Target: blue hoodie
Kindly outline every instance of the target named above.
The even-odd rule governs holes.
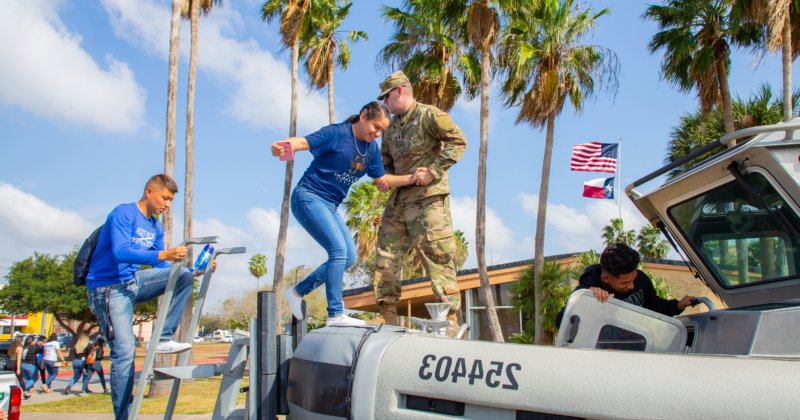
[[[101,231],[92,259],[86,280],[87,290],[111,285],[131,279],[138,270],[140,265],[149,265],[155,268],[170,268],[172,264],[158,259],[159,252],[164,250],[163,227],[160,221],[155,217],[146,218],[135,203],[121,204],[110,213]]]

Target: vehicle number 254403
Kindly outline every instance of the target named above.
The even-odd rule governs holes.
[[[458,358],[454,361],[451,356],[444,356],[437,359],[437,356],[429,354],[423,357],[419,373],[420,379],[427,380],[433,378],[440,382],[450,381],[457,384],[460,378],[464,381],[468,381],[469,385],[473,385],[478,381],[483,381],[489,388],[496,388],[502,385],[502,389],[518,390],[518,384],[513,373],[521,370],[521,365],[517,363],[508,363],[493,361],[487,362],[485,370],[483,361],[475,358],[468,372],[466,358]],[[505,381],[503,376],[505,366]]]

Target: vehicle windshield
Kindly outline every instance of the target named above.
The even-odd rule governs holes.
[[[746,181],[772,211],[772,215],[736,180],[667,209],[669,216],[715,277],[716,281],[726,288],[741,287],[764,282],[781,280],[797,276],[800,260],[800,240],[796,232],[800,231],[800,218],[761,173],[753,173],[746,177]]]

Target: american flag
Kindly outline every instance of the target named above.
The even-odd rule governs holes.
[[[617,156],[618,144],[610,144],[593,142],[573,146],[573,155],[571,161],[571,170],[576,171],[604,172],[615,173],[617,165]]]

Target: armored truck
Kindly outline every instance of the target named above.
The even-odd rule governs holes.
[[[708,306],[702,313],[670,318],[612,298],[602,304],[588,291],[578,291],[569,298],[555,346],[537,346],[465,340],[403,328],[380,326],[318,329],[310,332],[294,350],[285,396],[293,420],[368,419],[489,419],[493,420],[600,419],[800,419],[800,141],[793,139],[793,130],[800,130],[800,118],[787,123],[737,131],[633,183],[625,192],[651,224],[663,231],[693,271],[726,305],[718,309],[708,298],[695,302]],[[637,188],[724,145],[730,148],[702,161],[646,193],[637,192]]]

